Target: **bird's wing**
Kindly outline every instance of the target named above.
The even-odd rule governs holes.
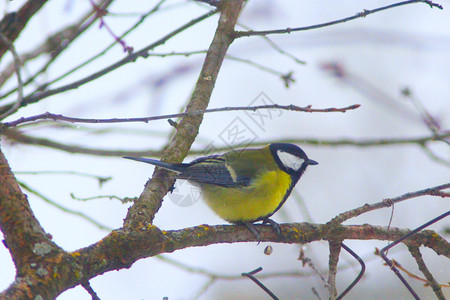
[[[243,176],[238,176],[230,166],[226,162],[223,156],[217,155],[213,155],[192,161],[188,167],[180,174],[176,177],[203,184],[210,184],[228,187],[239,187],[248,186],[250,183],[250,178]]]

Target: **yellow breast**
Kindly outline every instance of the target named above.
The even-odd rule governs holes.
[[[237,188],[229,188],[212,185],[201,185],[203,196],[206,202],[215,213],[223,219],[233,223],[247,221],[251,222],[271,215],[277,208],[282,201],[291,184],[291,179],[289,175],[280,170],[267,172],[263,175],[256,179],[254,183],[249,187]]]

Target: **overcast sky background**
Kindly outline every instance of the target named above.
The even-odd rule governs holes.
[[[283,73],[292,72],[296,81],[287,89],[279,78],[247,64],[227,59],[223,64],[209,107],[260,105],[262,101],[322,108],[362,104],[359,109],[345,113],[306,113],[273,111],[263,124],[244,112],[206,114],[194,149],[212,149],[232,143],[227,134],[231,126],[246,128],[248,137],[258,142],[276,139],[312,138],[316,139],[414,137],[429,135],[429,131],[417,117],[417,110],[399,94],[402,88],[409,87],[445,130],[450,124],[450,26],[449,1],[439,1],[445,10],[431,9],[425,4],[410,5],[382,12],[339,25],[316,30],[270,37],[279,47],[307,63],[302,66],[271,48],[263,39],[256,37],[238,39],[230,46],[229,55],[254,61]],[[313,223],[325,223],[338,214],[364,204],[449,182],[449,168],[432,160],[416,145],[363,148],[351,147],[320,147],[300,144],[309,157],[319,162],[318,166],[310,167],[297,185],[294,193],[273,219],[280,222],[301,222],[306,220],[304,208],[298,204],[300,194]],[[52,97],[22,109],[7,121],[48,111],[74,117],[93,118],[140,117],[180,112],[191,94],[203,61],[204,54],[188,56],[140,59],[75,90]],[[114,178],[100,187],[94,179],[65,175],[34,175],[18,174],[17,178],[63,206],[82,212],[111,228],[120,228],[129,206],[116,200],[101,199],[84,202],[72,200],[71,193],[80,198],[99,195],[138,196],[154,167],[114,157],[75,155],[41,147],[12,145],[2,141],[2,149],[14,171],[76,171]],[[92,286],[102,299],[192,299],[209,279],[205,276],[191,273],[154,258],[137,261],[130,269],[110,272],[91,280]],[[275,248],[271,257],[262,254],[267,243],[243,243],[182,250],[166,256],[189,266],[197,266],[220,274],[237,275],[263,266],[263,274],[275,272],[310,271],[297,260],[299,246],[269,243]],[[351,16],[366,9],[372,9],[395,2],[388,1],[286,1],[249,1],[239,20],[241,24],[259,30],[306,26]],[[56,140],[63,143],[115,150],[159,149],[166,144],[172,128],[165,119],[146,124],[80,125],[79,130],[63,130],[55,128],[28,129],[27,133]],[[75,250],[96,242],[108,233],[76,216],[64,213],[33,195],[28,195],[32,208],[45,230],[52,234],[54,241],[66,250]],[[366,277],[348,294],[348,299],[410,298],[408,293],[394,274],[373,254],[375,247],[384,247],[387,242],[345,241],[367,263]],[[47,36],[76,20],[90,8],[89,1],[63,1],[49,2],[31,21],[14,46],[20,54],[32,50]],[[137,51],[206,11],[209,7],[186,1],[168,1],[162,7],[168,7],[148,19],[140,28],[124,40]],[[167,230],[206,224],[224,224],[201,200],[187,207],[177,204],[178,199],[194,191],[187,183],[178,182],[177,194],[166,197],[153,224]],[[56,77],[100,51],[113,40],[106,30],[93,26],[37,81],[43,83]],[[449,209],[448,198],[421,197],[396,205],[392,227],[415,228]],[[216,28],[218,16],[214,16],[155,49],[155,53],[182,52],[207,49]],[[312,286],[326,299],[326,293],[316,275],[303,278],[284,278],[268,279],[263,282],[281,299],[316,299],[311,290]],[[266,295],[248,279],[230,281],[218,281],[207,290],[200,299],[261,299]],[[56,87],[72,82],[113,63],[126,56],[119,45],[99,60],[52,86]],[[109,9],[110,13],[145,13],[158,1],[117,1]],[[0,244],[0,289],[5,289],[14,279],[14,268],[8,250]],[[425,259],[439,282],[447,282],[450,262],[424,249]],[[328,270],[328,250],[326,241],[305,246],[305,252],[321,270]],[[383,209],[350,220],[344,224],[369,224],[387,226],[391,210]],[[108,16],[104,19],[117,35],[128,29],[139,17]],[[390,255],[414,273],[420,274],[405,247],[401,245],[391,250]],[[349,74],[348,81],[340,81],[320,66],[338,62]],[[358,273],[357,266],[338,272],[338,290],[342,291]],[[77,287],[59,295],[58,300],[91,299],[82,288]],[[26,1],[15,0],[0,2],[0,12],[13,12]],[[433,297],[431,290],[418,281],[407,279],[423,298]],[[435,143],[432,150],[448,162],[450,151],[445,143]],[[114,134],[96,134],[84,128],[133,130]],[[22,70],[25,77],[43,64],[42,58]],[[348,255],[342,254],[339,266],[355,263]],[[449,220],[444,220],[430,228],[441,231]],[[12,59],[8,53],[0,64],[2,68]],[[17,84],[14,77],[1,92]],[[392,102],[401,109],[392,109]]]

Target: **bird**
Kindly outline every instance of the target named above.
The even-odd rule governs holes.
[[[248,148],[235,150],[222,154],[198,158],[189,163],[170,163],[148,158],[126,156],[125,158],[154,165],[176,173],[176,178],[186,180],[195,186],[199,187],[206,203],[218,216],[229,223],[245,225],[259,240],[259,234],[253,223],[260,221],[273,227],[280,237],[280,229],[279,224],[269,218],[278,211],[288,198],[296,184],[308,166],[319,164],[315,160],[309,159],[304,151],[299,147],[290,143],[272,143],[262,148]]]

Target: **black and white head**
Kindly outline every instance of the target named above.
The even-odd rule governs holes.
[[[272,143],[269,147],[273,157],[277,164],[280,169],[297,179],[302,175],[308,165],[317,165],[317,162],[308,158],[304,151],[296,145],[287,143]]]

